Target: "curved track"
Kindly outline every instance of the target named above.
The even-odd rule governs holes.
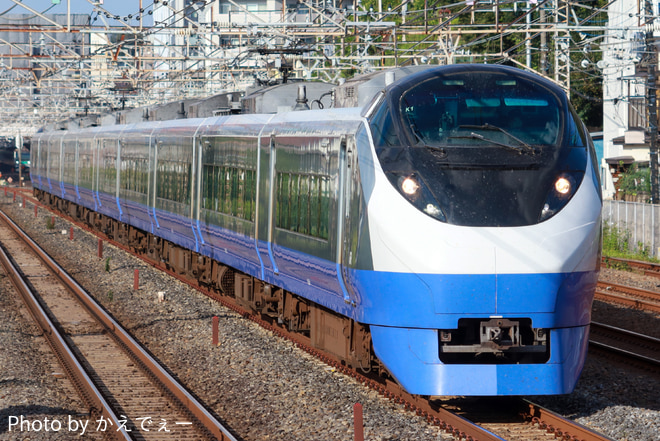
[[[213,439],[230,441],[236,439],[211,414],[162,367],[72,279],[8,218],[0,211],[0,261],[27,305],[29,310],[72,381],[90,410],[90,427],[98,422],[97,429],[113,439]]]

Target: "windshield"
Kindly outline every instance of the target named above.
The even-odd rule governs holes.
[[[520,147],[526,145],[547,145],[557,143],[559,131],[559,104],[557,98],[548,91],[543,91],[538,85],[524,79],[504,76],[496,73],[464,72],[460,74],[433,78],[423,82],[407,91],[401,98],[400,111],[412,133],[412,138],[426,145],[461,146],[482,145],[489,141],[504,148]]]
[[[370,116],[370,124],[378,159],[391,184],[418,209],[440,221],[463,226],[514,226],[531,225],[549,219],[566,205],[581,183],[587,163],[587,137],[584,127],[561,90],[543,78],[513,68],[485,65],[455,65],[440,67],[405,78],[392,86]],[[558,183],[566,185],[570,190],[560,194],[556,190]]]

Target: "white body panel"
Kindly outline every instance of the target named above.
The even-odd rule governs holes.
[[[594,270],[594,261],[585,257],[598,255],[600,219],[594,220],[594,214],[600,211],[599,198],[596,192],[592,174],[586,173],[582,183],[574,197],[559,213],[547,220],[533,226],[499,228],[495,227],[470,227],[450,225],[436,220],[422,213],[400,195],[381,170],[377,158],[374,157],[376,184],[368,205],[372,243],[374,270],[379,271],[433,274],[506,274],[561,273]],[[592,170],[589,162],[586,170]]]

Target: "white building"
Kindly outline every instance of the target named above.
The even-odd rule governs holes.
[[[243,89],[257,78],[265,81],[284,75],[309,79],[312,70],[323,65],[323,56],[314,49],[315,62],[309,53],[302,53],[307,46],[327,47],[331,54],[339,48],[325,42],[325,30],[333,28],[340,29],[339,23],[345,23],[347,10],[353,10],[354,0],[341,0],[301,2],[297,0],[216,0],[209,2],[194,0],[170,0],[165,6],[162,1],[154,5],[154,28],[163,27],[152,35],[156,58],[154,78],[164,81],[159,87],[166,93],[205,93],[209,94],[221,92],[218,88],[225,84],[228,90]],[[176,75],[184,70],[187,75]]]
[[[639,0],[617,0],[608,7],[609,18],[605,41],[601,45],[603,52],[603,59],[599,64],[603,72],[603,150],[604,154],[602,180],[605,198],[615,198],[615,185],[617,174],[634,163],[645,165],[649,163],[649,141],[646,132],[648,125],[648,109],[646,95],[647,69],[643,56],[646,48],[644,23],[645,19],[644,9],[645,1]]]

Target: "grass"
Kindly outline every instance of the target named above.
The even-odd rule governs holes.
[[[660,262],[660,260],[651,256],[649,247],[640,241],[634,246],[631,245],[631,233],[627,230],[606,223],[603,227],[603,245],[602,250],[606,263],[608,257],[615,258],[628,259],[652,262],[656,263]],[[608,265],[608,267],[614,267],[614,265]]]

